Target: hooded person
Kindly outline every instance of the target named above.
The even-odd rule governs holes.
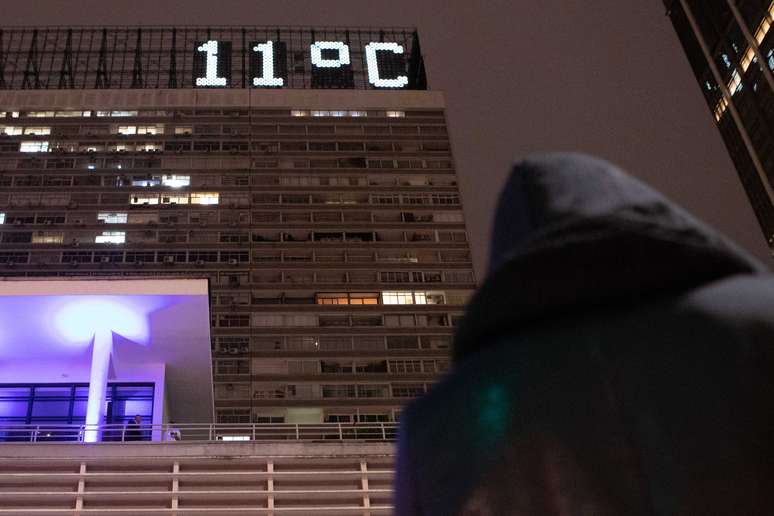
[[[531,156],[515,167],[500,198],[493,231],[489,276],[471,300],[455,337],[452,370],[428,394],[410,404],[401,415],[395,500],[396,516],[503,516],[774,515],[774,280],[758,262],[656,192],[605,161],[574,153]]]

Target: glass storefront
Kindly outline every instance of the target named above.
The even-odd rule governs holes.
[[[9,439],[12,434],[5,429],[12,425],[37,425],[54,430],[65,425],[80,425],[85,423],[88,394],[88,384],[0,384],[0,441]],[[137,415],[141,417],[143,424],[150,424],[153,419],[154,383],[110,383],[107,390],[104,424],[125,425]],[[57,440],[58,432],[51,433],[52,440]]]

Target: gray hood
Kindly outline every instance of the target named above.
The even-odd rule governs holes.
[[[626,306],[648,298],[679,293],[732,275],[764,273],[766,268],[731,242],[652,189],[607,162],[580,154],[555,153],[531,156],[515,166],[499,200],[492,237],[489,276],[472,300],[455,339],[454,358],[458,359],[484,346],[502,334],[513,333],[551,317],[581,315],[607,305]]]

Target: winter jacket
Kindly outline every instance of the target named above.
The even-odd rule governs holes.
[[[397,516],[473,516],[774,515],[774,281],[761,264],[658,193],[604,161],[577,154],[552,154],[530,157],[515,167],[500,198],[495,218],[489,276],[472,299],[455,337],[452,370],[426,395],[409,405],[401,416],[395,501]]]

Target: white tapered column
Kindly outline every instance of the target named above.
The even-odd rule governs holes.
[[[95,331],[91,365],[86,417],[86,426],[84,436],[84,442],[96,442],[100,440],[100,432],[99,427],[105,416],[106,395],[112,347],[112,331],[104,329]]]

